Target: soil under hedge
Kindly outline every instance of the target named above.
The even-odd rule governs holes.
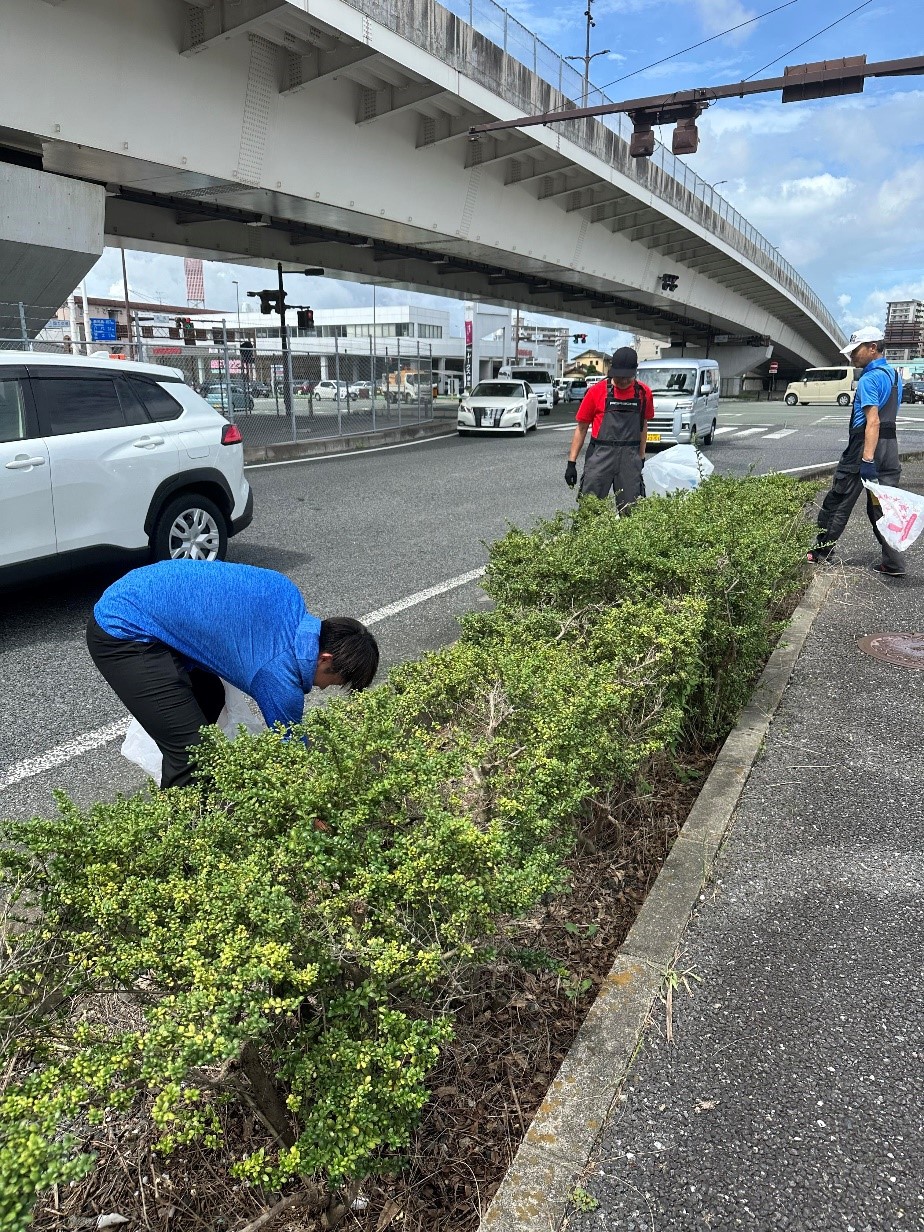
[[[581,830],[580,851],[567,862],[574,889],[524,920],[515,940],[520,949],[517,959],[483,970],[459,996],[455,1009],[456,1034],[430,1078],[432,1094],[405,1155],[395,1160],[395,1172],[363,1183],[356,1203],[339,1226],[359,1232],[382,1232],[390,1226],[405,1232],[474,1232],[594,999],[715,758],[706,753],[684,767],[668,766],[648,797],[620,803],[621,823],[603,803],[592,806]],[[93,1131],[89,1143],[100,1154],[97,1166],[87,1178],[39,1203],[33,1227],[40,1232],[86,1227],[87,1211],[127,1215],[131,1227],[169,1232],[232,1232],[280,1201],[238,1184],[232,1187],[214,1152],[186,1148],[162,1159],[151,1147],[152,1125],[140,1111]],[[321,1218],[295,1206],[281,1210],[270,1226],[292,1232],[322,1232]],[[226,1117],[230,1145],[252,1146],[266,1135],[256,1116]]]

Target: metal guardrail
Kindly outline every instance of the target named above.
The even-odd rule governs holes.
[[[431,53],[467,77],[487,87],[528,115],[548,109],[554,91],[560,96],[556,105],[567,108],[583,97],[584,79],[571,65],[494,0],[397,0],[346,0],[353,7],[400,36]],[[609,162],[666,203],[676,207],[771,275],[776,283],[793,294],[835,340],[844,341],[844,333],[816,293],[796,270],[756,228],[682,161],[658,142],[650,160],[634,160],[628,154],[631,124],[625,115],[613,114],[595,119],[572,122],[559,126],[569,140]],[[442,13],[461,20],[479,34],[486,45],[465,38],[464,33],[442,17]],[[591,84],[587,96],[587,106],[614,101]],[[527,75],[507,72],[501,52],[529,70]],[[546,86],[541,99],[535,87],[536,78]]]

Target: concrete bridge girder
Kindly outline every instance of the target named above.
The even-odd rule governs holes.
[[[654,294],[662,258],[654,250],[659,225],[667,236],[679,225],[715,253],[716,269],[743,264],[738,254],[644,185],[659,182],[656,170],[610,164],[570,143],[570,135],[595,131],[594,121],[463,145],[450,139],[417,145],[426,116],[458,137],[465,117],[522,114],[487,84],[496,71],[531,101],[544,104],[554,92],[455,18],[425,7],[426,22],[468,57],[465,70],[395,33],[343,0],[298,0],[250,0],[201,8],[174,0],[124,0],[115,32],[104,0],[50,8],[28,0],[4,0],[16,24],[0,60],[0,105],[11,130],[61,173],[111,183],[115,194],[107,204],[107,234],[159,250],[184,250],[260,264],[310,248],[311,260],[355,277],[381,277],[381,263],[330,236],[337,231],[373,238],[377,243],[421,248],[420,257],[398,252],[390,264],[412,272],[406,285],[468,296],[493,293],[485,272],[464,264],[506,268],[560,306],[570,285],[585,285],[597,295],[603,319],[635,328],[633,309],[652,297],[669,316],[655,319],[652,331],[667,335],[676,316],[690,328],[771,331],[791,308],[800,328],[785,327],[782,343],[810,362],[824,362],[823,333],[781,290],[770,288],[773,310],[756,308],[752,297],[764,277],[750,268],[745,277],[746,295],[727,294],[719,281],[688,266],[674,300]],[[125,47],[134,48],[131,91],[123,92],[118,109],[101,109],[80,98],[79,81],[126,61]],[[528,185],[571,166],[583,190],[606,193],[605,204],[568,211],[561,200],[543,202]],[[47,69],[47,47],[67,47],[55,61],[62,96],[77,101],[64,117],[54,101],[26,88]],[[176,204],[183,198],[270,220],[268,227],[248,228],[240,218],[192,222]],[[436,277],[426,253],[454,254],[463,261],[454,274]],[[619,232],[649,220],[651,248]],[[357,147],[361,119],[375,119],[373,139]],[[460,109],[455,123],[440,119],[441,97]],[[189,122],[208,98],[208,132]],[[202,17],[197,43],[187,47],[187,22]],[[363,89],[376,95],[371,116],[359,104]],[[315,75],[339,57],[337,70]]]

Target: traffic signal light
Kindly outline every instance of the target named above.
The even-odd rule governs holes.
[[[667,292],[672,292],[676,290],[679,282],[679,276],[667,274],[660,275],[661,286],[661,290]]]
[[[695,118],[678,120],[673,132],[672,137],[672,154],[677,155],[694,154],[698,148],[698,131]]]
[[[264,290],[260,291],[247,291],[248,297],[260,298],[261,314],[270,314],[274,312],[284,313],[286,292],[275,290]]]
[[[297,316],[297,328],[301,330],[306,330],[313,329],[315,325],[314,316],[314,311],[310,308],[299,309]]]
[[[194,346],[196,343],[196,334],[195,325],[192,319],[187,317],[176,317],[176,328],[181,334],[185,345],[190,345]]]
[[[587,338],[587,333],[574,333],[572,336],[573,342],[576,343],[586,344]]]

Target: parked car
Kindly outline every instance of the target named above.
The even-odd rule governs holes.
[[[202,385],[200,392],[202,397],[214,408],[223,411],[227,411],[229,399],[228,386],[222,381],[210,381]],[[254,410],[254,399],[251,392],[241,382],[231,381],[230,386],[230,407],[233,412],[245,412]]]
[[[924,381],[913,379],[908,379],[903,382],[902,403],[912,404],[924,402]]]
[[[315,399],[337,399],[346,400],[348,395],[348,386],[346,381],[328,380],[318,380],[313,387],[313,395]]]
[[[539,412],[537,396],[528,383],[514,380],[495,379],[478,383],[470,392],[465,393],[460,401],[457,416],[457,430],[460,435],[483,431],[502,432],[517,432],[525,437],[528,431],[536,430]]]
[[[254,398],[264,398],[272,396],[272,388],[268,383],[258,380],[249,381],[248,387]]]
[[[0,580],[5,581],[134,553],[143,560],[177,558],[208,560],[225,558],[229,537],[244,529],[252,520],[253,496],[244,471],[241,431],[184,382],[181,371],[147,364],[93,357],[0,351]]]
[[[367,381],[358,381],[351,383],[348,387],[349,395],[351,399],[371,400],[373,395],[373,387],[371,382]]]

